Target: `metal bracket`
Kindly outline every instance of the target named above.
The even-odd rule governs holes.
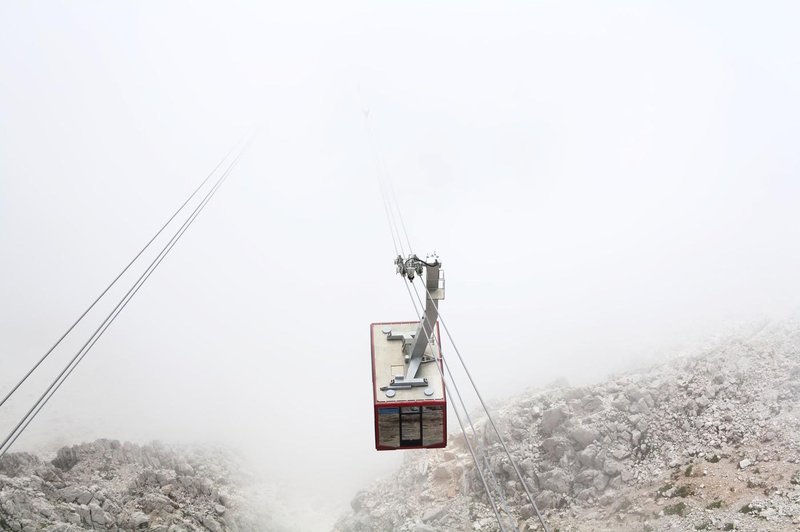
[[[425,261],[421,260],[416,254],[411,254],[405,260],[400,254],[395,258],[396,272],[401,275],[408,278],[408,280],[413,282],[415,276],[422,276],[423,270],[426,266],[430,268],[434,267],[439,268],[441,265],[435,252],[433,255],[428,255]]]
[[[429,355],[423,354],[420,359],[412,376],[410,367],[408,375],[394,375],[388,386],[384,386],[380,388],[383,391],[391,390],[410,389],[414,387],[427,386],[429,382],[424,378],[417,378],[416,373],[419,365],[431,362],[436,359]],[[395,332],[390,329],[386,328],[383,331],[389,341],[402,341],[402,348],[405,362],[408,366],[412,357],[412,353],[415,342],[416,331]]]
[[[421,275],[424,267],[426,271],[426,303],[425,310],[415,332],[394,333],[391,329],[382,330],[387,336],[387,340],[401,340],[404,359],[406,366],[406,375],[394,375],[388,386],[380,387],[382,391],[409,389],[428,385],[427,379],[416,377],[421,364],[434,361],[435,357],[425,354],[426,349],[434,337],[434,328],[438,318],[438,301],[444,298],[444,281],[443,274],[438,257],[434,255],[432,262],[422,261],[415,255],[410,255],[406,260],[399,256],[395,260],[397,272],[412,281],[415,275]]]

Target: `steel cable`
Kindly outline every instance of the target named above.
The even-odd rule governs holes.
[[[369,112],[364,112],[366,127],[376,161],[376,166],[384,207],[387,212],[387,219],[389,222],[392,239],[395,246],[395,251],[397,251],[397,241],[399,241],[402,252],[402,242],[396,222],[390,212],[393,210],[397,210],[408,245],[410,254],[412,247],[406,229],[393,187],[391,187],[392,198],[387,198],[386,190],[386,186],[383,181],[383,170],[380,158],[374,137],[375,135],[369,122]],[[545,531],[549,532],[538,509],[531,497],[527,486],[522,477],[507,448],[495,426],[469,372],[467,372],[470,382],[478,395],[480,402],[501,442],[505,451],[524,487],[529,500],[534,508]],[[503,532],[503,525],[498,511],[478,462],[468,438],[462,421],[454,404],[451,404],[458,420],[463,434],[471,453],[474,462],[483,483],[498,522],[501,532]],[[476,434],[474,426],[461,398],[460,392],[457,391],[456,395],[459,399],[470,423],[473,433]],[[500,486],[491,468],[487,467],[493,478],[501,499],[505,502]],[[421,318],[416,303],[411,295],[411,289],[406,285],[408,292],[416,313]],[[446,389],[447,384],[444,378],[441,368],[437,365],[440,374]],[[463,359],[457,349],[456,352],[462,365],[466,369]],[[452,374],[443,356],[442,359],[452,380]],[[391,209],[391,199],[395,201],[394,205],[395,209]],[[505,513],[510,517],[511,515],[507,508],[504,508]],[[488,467],[488,460],[484,452],[483,456]],[[425,306],[420,299],[419,304],[424,310]],[[453,343],[449,333],[445,325],[445,329]],[[415,288],[414,293],[420,298]],[[431,294],[427,291],[427,287],[424,287],[429,296]],[[453,379],[453,387],[457,386]],[[395,231],[397,234],[397,240],[395,240]],[[435,335],[431,334],[431,337],[435,339]]]
[[[501,532],[505,532],[505,528],[502,522],[498,508],[494,500],[472,444],[470,441],[461,417],[455,404],[451,403],[451,407],[457,418],[463,436],[476,468],[477,472],[484,487],[485,492],[489,501]],[[434,364],[439,372],[446,391],[449,395],[450,390],[437,360],[434,360]],[[424,328],[429,329],[428,338],[433,338],[435,343],[435,334],[427,316],[425,316]],[[470,418],[462,400],[461,404],[468,419]],[[409,296],[410,296],[416,312],[416,305],[409,289]],[[470,420],[473,436],[477,437],[475,430]],[[445,361],[440,350],[440,360]],[[422,315],[417,312],[418,319],[422,319]],[[460,400],[460,394],[456,388],[456,393]],[[508,514],[507,507],[504,512]],[[418,293],[416,298],[420,299]],[[423,306],[421,300],[419,305]],[[456,386],[454,381],[452,381],[454,386]]]
[[[394,187],[390,179],[388,184],[392,199],[394,200],[395,209],[396,209],[402,230],[409,248],[409,255],[413,255],[413,251],[403,218],[402,212],[399,207],[399,202],[397,199],[395,192]]]
[[[51,384],[0,445],[0,459],[4,455],[22,433],[83,359],[144,283],[163,260],[197,217],[230,174],[252,141],[252,137],[230,164],[201,202],[147,268],[107,317]]]
[[[387,186],[384,179],[382,162],[377,147],[374,133],[369,120],[368,111],[364,115],[366,128],[375,160],[377,178],[388,223],[396,255],[398,254],[398,241],[400,248],[400,252],[405,256],[402,241],[391,206],[391,200],[388,196],[386,190]],[[475,464],[478,473],[500,528],[501,532],[505,532],[498,510],[469,439],[460,416],[454,404],[452,406],[466,443]],[[408,282],[406,279],[406,287],[413,306],[418,317],[420,316],[420,312],[408,286]],[[403,225],[403,229],[411,254],[411,246],[399,208],[397,210]],[[442,376],[442,381],[447,390],[447,384]],[[392,188],[392,196],[396,202],[396,197]],[[441,368],[437,367],[441,373]]]
[[[532,496],[528,486],[523,477],[493,419],[463,359],[457,347],[441,313],[439,313],[439,320],[442,324],[453,348],[466,374],[493,429],[501,445],[525,491],[528,500],[535,512],[545,532],[550,532],[539,509]],[[430,293],[425,285],[423,288],[430,298]]]
[[[440,356],[455,391],[455,394],[466,416],[474,438],[477,440],[477,432],[461,394],[457,383],[449,367],[447,360],[444,356],[440,343],[433,332],[433,327],[426,315],[426,324],[422,324],[425,328],[430,330],[429,336],[433,341],[434,345],[438,347]],[[507,506],[507,502],[501,486],[497,479],[489,462],[485,448],[478,446],[485,466],[491,478],[500,501],[500,508],[510,519],[514,519]],[[424,305],[415,287],[413,291],[420,305]],[[436,366],[444,383],[447,382],[440,368]],[[517,525],[512,523],[513,529],[518,529]],[[455,405],[451,404],[453,407],[455,412]]]
[[[365,127],[372,151],[376,172],[376,176],[379,186],[390,229],[391,234],[395,249],[395,254],[405,257],[406,255],[394,215],[394,209],[391,208],[391,202],[387,192],[387,187],[384,166],[377,143],[376,136],[369,120],[369,112],[364,112],[364,119]]]
[[[181,205],[146,244],[96,298],[89,306],[48,350],[5,396],[0,402],[1,408],[6,402],[16,391],[47,358],[60,344],[65,338],[82,320],[95,306],[112,287],[130,268],[144,252],[166,228],[191,200],[203,187],[219,168],[229,157],[236,147],[235,145],[206,177]]]

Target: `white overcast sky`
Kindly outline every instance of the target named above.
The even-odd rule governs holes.
[[[393,183],[415,252],[439,252],[448,280],[442,312],[485,395],[497,400],[563,376],[579,384],[669,354],[736,323],[794,312],[799,300],[800,166],[800,5],[795,2],[294,2],[5,2],[0,5],[0,388],[3,393],[59,336],[232,146],[256,126],[261,131],[233,176],[20,442],[18,449],[97,438],[227,442],[249,452],[272,477],[343,506],[356,488],[396,466],[399,453],[377,454],[372,445],[369,322],[413,319],[413,309],[392,265],[393,254],[362,110],[368,107],[380,157]],[[99,311],[0,415],[3,433],[102,318]]]

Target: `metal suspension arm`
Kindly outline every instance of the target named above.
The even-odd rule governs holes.
[[[425,269],[426,299],[425,310],[415,332],[410,334],[394,334],[390,331],[388,335],[388,340],[403,340],[404,358],[407,366],[405,376],[395,376],[389,385],[381,388],[382,390],[389,389],[404,389],[428,385],[427,379],[416,377],[422,363],[432,361],[431,357],[425,355],[426,349],[431,341],[435,325],[438,319],[438,301],[444,299],[444,281],[440,263],[437,257],[431,262],[421,260],[416,255],[412,255],[407,259],[403,260],[399,255],[395,261],[398,272],[413,282],[415,275],[420,276]]]

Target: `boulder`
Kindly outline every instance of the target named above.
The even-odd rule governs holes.
[[[572,428],[568,433],[569,437],[577,444],[578,449],[583,449],[592,443],[600,437],[600,433],[596,429],[582,425]]]
[[[570,492],[571,482],[570,476],[566,472],[559,468],[554,468],[554,469],[540,475],[540,482],[543,490],[547,490],[557,494],[567,494]]]
[[[540,429],[544,435],[551,435],[555,429],[561,425],[566,420],[567,416],[564,407],[559,407],[546,410],[542,413]]]

